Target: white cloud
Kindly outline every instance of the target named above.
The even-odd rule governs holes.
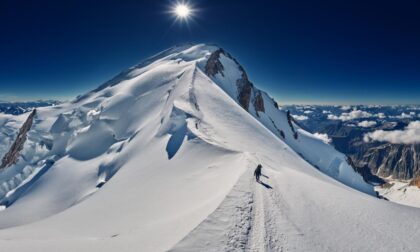
[[[322,113],[325,114],[331,114],[331,111],[323,110]],[[419,113],[419,115],[420,115],[420,114]]]
[[[379,105],[369,104],[371,105],[367,105],[366,107],[371,108],[381,108],[382,106],[383,105]]]
[[[330,114],[328,114],[327,118],[330,120],[340,120],[338,116]]]
[[[377,117],[382,119],[386,117],[384,113],[379,113],[375,115]]]
[[[331,143],[332,139],[330,138],[329,137],[327,134],[324,134],[316,132],[316,133],[313,134],[315,137],[319,139],[328,144]]]
[[[309,110],[303,112],[306,114],[310,114],[314,112],[313,111]]]
[[[375,126],[378,124],[374,121],[370,121],[364,120],[366,121],[359,122],[358,125],[359,127],[363,127],[367,128],[370,127]]]
[[[403,119],[409,119],[413,117],[410,112],[410,114],[407,114],[403,112],[400,116],[396,116],[396,118]]]
[[[373,141],[388,142],[396,144],[409,144],[420,143],[420,121],[414,121],[409,123],[409,125],[403,130],[386,131],[382,130],[377,130],[373,132],[368,133],[364,135],[364,141],[367,142]]]
[[[359,110],[354,110],[348,113],[343,113],[339,116],[332,115],[328,115],[328,119],[332,120],[336,120],[347,121],[351,120],[364,118],[368,118],[374,116],[370,113],[365,111]]]
[[[348,105],[343,105],[342,107],[341,105],[341,110],[350,110],[352,107]]]
[[[308,117],[303,115],[293,115],[294,119],[295,119],[299,121],[303,121],[308,119]]]
[[[389,116],[390,118],[405,119],[411,119],[415,117],[415,112],[414,114],[410,112],[411,113],[407,114],[404,112],[402,113],[400,114],[402,115],[393,116]]]

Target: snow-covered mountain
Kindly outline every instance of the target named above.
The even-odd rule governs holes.
[[[418,227],[420,210],[391,203],[376,198],[374,190],[346,161],[346,157],[317,137],[303,130],[288,113],[280,110],[274,100],[251,83],[245,71],[233,57],[219,47],[201,44],[180,46],[169,49],[122,73],[100,87],[78,98],[73,102],[47,108],[40,108],[35,112],[17,117],[0,116],[1,131],[7,131],[8,140],[1,143],[2,167],[0,171],[0,203],[3,209],[0,213],[0,246],[6,250],[17,251],[218,251],[246,250],[259,251],[297,250],[301,251],[350,250],[365,251],[378,250],[413,250],[420,245]],[[253,170],[260,162],[263,166],[264,181],[258,185],[252,178]]]

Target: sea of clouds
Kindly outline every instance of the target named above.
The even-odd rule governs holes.
[[[413,121],[408,124],[403,130],[395,130],[391,131],[379,130],[364,134],[364,141],[368,142],[372,141],[389,142],[395,144],[411,144],[420,143],[420,121]]]

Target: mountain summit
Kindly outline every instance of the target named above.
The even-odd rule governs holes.
[[[25,128],[26,138],[19,142],[19,153],[13,152],[13,162],[0,170],[0,204],[4,209],[0,214],[0,246],[6,250],[23,251],[27,248],[45,251],[69,250],[100,251],[224,251],[238,250],[267,251],[296,250],[302,251],[349,250],[369,251],[374,249],[413,250],[420,245],[416,223],[420,220],[419,210],[390,203],[376,198],[372,187],[348,163],[345,156],[326,143],[301,128],[286,111],[282,111],[271,97],[252,83],[244,69],[228,52],[216,46],[201,44],[173,47],[123,72],[105,84],[71,102],[48,108],[39,108],[31,120],[30,130]],[[17,118],[4,117],[0,122],[7,127],[6,137],[12,139],[17,135],[11,131],[27,119],[21,116]],[[263,166],[261,183],[256,183],[251,175],[259,163]],[[0,149],[2,156],[11,151]],[[13,147],[13,140],[3,141]]]

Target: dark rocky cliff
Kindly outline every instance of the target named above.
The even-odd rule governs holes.
[[[237,65],[242,75],[240,79],[236,80],[236,84],[238,92],[238,96],[237,98],[239,103],[245,110],[249,111],[249,106],[252,98],[254,101],[258,99],[257,97],[254,97],[251,95],[257,96],[258,92],[254,89],[254,85],[250,82],[246,73],[244,69],[231,55],[227,53],[222,49],[218,49],[211,54],[206,64],[205,68],[205,72],[209,77],[213,77],[217,74],[224,76],[224,69],[223,65],[220,61],[220,56],[223,55],[233,60]],[[260,108],[256,108],[256,111],[261,111],[261,106],[258,107]],[[254,104],[255,105],[262,105],[260,104]]]
[[[399,179],[408,180],[420,175],[420,144],[395,144],[379,142],[370,142],[368,143],[363,140],[363,136],[368,130],[345,126],[341,123],[332,127],[327,127],[319,132],[328,134],[333,139],[333,144],[337,150],[349,156],[357,170],[367,174],[371,173],[379,176],[385,178],[390,176],[394,179]]]
[[[34,116],[35,118],[36,113],[36,109],[34,109],[30,114],[25,122],[21,128],[14,142],[8,151],[3,158],[1,163],[0,168],[1,169],[8,167],[14,164],[18,161],[20,154],[27,139],[27,133],[30,129],[32,127]]]
[[[408,180],[420,175],[420,144],[405,145],[401,144],[382,144],[378,146],[369,148],[365,152],[361,152],[351,155],[351,156],[357,167],[366,167],[374,173],[382,177],[386,177],[393,176],[391,178]]]
[[[264,101],[264,99],[263,99],[261,91],[257,91],[255,97],[254,102],[254,106],[257,113],[258,116],[258,112],[265,112]]]
[[[416,144],[396,144],[381,142],[365,142],[363,138],[366,133],[376,130],[399,130],[403,129],[408,125],[409,121],[402,121],[390,122],[378,120],[379,122],[377,126],[368,128],[356,127],[354,124],[358,122],[344,122],[337,120],[327,120],[321,110],[330,109],[330,108],[321,108],[319,112],[311,114],[311,119],[297,122],[306,127],[308,131],[313,132],[326,133],[332,140],[332,145],[339,151],[345,154],[350,158],[350,162],[357,172],[361,174],[366,180],[376,182],[380,181],[380,177],[385,178],[390,177],[394,179],[410,180],[420,175],[420,143]],[[374,117],[369,120],[374,120]]]
[[[210,55],[210,56],[205,67],[205,71],[208,76],[213,77],[217,74],[220,73],[223,77],[224,75],[223,70],[225,69],[224,68],[222,64],[219,59],[220,59],[220,54],[224,54],[224,53],[223,49],[218,49]]]

